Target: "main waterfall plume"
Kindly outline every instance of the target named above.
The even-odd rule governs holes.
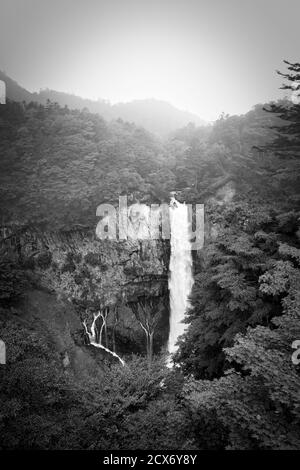
[[[191,247],[190,236],[188,210],[188,206],[183,203],[180,203],[172,196],[170,206],[171,253],[169,269],[170,273],[169,280],[170,302],[170,328],[168,344],[168,352],[172,354],[177,350],[176,344],[178,337],[184,333],[186,326],[183,322],[186,310],[189,306],[188,297],[191,291],[193,283]]]

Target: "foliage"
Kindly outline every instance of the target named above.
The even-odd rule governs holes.
[[[285,290],[290,278],[297,270],[292,261],[298,254],[297,226],[290,226],[290,233],[286,231],[278,221],[280,219],[273,208],[234,203],[222,210],[222,224],[216,237],[207,247],[196,276],[191,298],[192,306],[187,316],[187,322],[190,326],[182,340],[176,359],[186,372],[195,374],[196,377],[209,378],[223,373],[225,361],[223,348],[232,345],[235,335],[239,332],[245,332],[248,326],[257,324],[268,325],[272,317],[281,313],[280,299]],[[288,236],[290,244],[284,243]]]
[[[29,285],[29,281],[28,281],[22,268],[18,262],[10,257],[4,255],[0,262],[0,301],[6,303],[10,303],[16,300],[20,297],[24,295]]]
[[[164,382],[170,373],[166,370],[162,360],[156,359],[149,370],[146,359],[133,356],[127,360],[126,366],[102,364],[100,376],[96,374],[94,378],[74,376],[72,370],[65,372],[57,354],[50,343],[38,333],[23,324],[21,329],[14,319],[2,312],[1,335],[10,348],[6,366],[0,368],[1,392],[0,435],[1,449],[138,449],[152,449],[189,447],[189,425],[188,412],[180,403],[171,389],[167,390]]]
[[[299,449],[300,443],[300,400],[299,396],[300,378],[299,370],[292,362],[291,358],[292,352],[291,346],[293,341],[300,336],[300,276],[298,271],[293,273],[293,278],[289,287],[285,288],[285,296],[282,302],[284,310],[283,316],[274,318],[271,322],[272,328],[260,326],[248,329],[246,335],[238,334],[235,338],[233,347],[225,349],[228,362],[232,364],[233,368],[228,370],[224,377],[210,381],[198,381],[190,380],[185,389],[186,397],[194,410],[200,416],[213,413],[216,421],[216,426],[221,425],[227,432],[227,448],[236,449]],[[272,290],[272,294],[276,296],[277,286],[275,278],[272,279],[276,286]],[[268,277],[268,282],[272,285],[272,280]],[[263,282],[261,288],[265,289]]]
[[[37,265],[42,269],[47,269],[50,265],[52,260],[52,256],[50,252],[48,250],[47,252],[43,252],[39,254],[36,258]]]
[[[161,143],[145,131],[120,120],[107,123],[98,115],[83,111],[74,111],[52,104],[46,107],[33,103],[25,105],[10,102],[0,108],[0,172],[1,200],[0,210],[2,218],[7,223],[15,222],[49,228],[53,230],[83,225],[90,226],[95,224],[95,214],[97,206],[104,202],[117,203],[120,194],[128,194],[135,201],[149,196],[151,184],[147,182],[147,176],[161,166],[160,157]]]

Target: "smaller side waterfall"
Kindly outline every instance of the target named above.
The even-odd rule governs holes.
[[[89,339],[90,345],[103,350],[118,359],[122,366],[126,366],[124,361],[120,356],[103,345],[102,344],[102,334],[103,330],[106,326],[106,318],[107,312],[106,310],[106,314],[104,314],[100,311],[96,314],[94,314],[94,318],[90,329],[90,333],[87,327],[86,320],[83,323],[84,328],[87,335]],[[99,317],[103,318],[102,319],[102,323],[99,334],[99,338],[97,342],[96,335],[97,337],[96,330],[97,330],[96,326],[96,322]]]
[[[168,352],[172,354],[177,350],[176,343],[179,336],[183,334],[187,326],[186,324],[182,323],[186,311],[189,306],[188,297],[191,291],[193,283],[191,246],[190,237],[190,227],[188,213],[188,206],[177,201],[172,196],[170,206],[170,222],[171,244],[171,252],[169,269],[170,273],[169,280],[170,302],[170,328],[168,344]]]

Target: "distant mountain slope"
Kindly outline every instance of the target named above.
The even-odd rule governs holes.
[[[52,102],[57,102],[61,106],[67,106],[71,109],[80,109],[87,108],[90,112],[99,114],[103,117],[108,120],[112,119],[114,117],[111,111],[112,105],[108,102],[104,100],[92,100],[83,98],[75,95],[57,91],[48,89],[45,89],[33,94],[35,101],[38,101],[39,103],[46,104],[48,99]]]
[[[3,72],[0,69],[0,80],[4,81],[6,85],[6,97],[14,101],[24,101],[28,102],[32,101],[33,97],[33,96],[30,92],[23,88],[15,81],[9,77]]]
[[[189,112],[180,110],[167,102],[154,99],[136,100],[126,103],[120,103],[113,105],[104,100],[100,100],[94,101],[70,94],[47,89],[43,90],[38,93],[30,93],[16,82],[0,71],[0,79],[6,83],[7,91],[7,98],[16,101],[35,101],[45,105],[49,100],[63,106],[67,105],[71,109],[79,109],[88,108],[90,112],[97,113],[108,120],[121,118],[126,121],[132,122],[143,127],[149,131],[159,135],[165,135],[170,133],[181,127],[185,126],[190,122],[194,122],[197,126],[206,124],[207,123],[198,116]]]
[[[118,116],[127,121],[132,121],[143,126],[150,131],[157,134],[167,134],[181,127],[186,126],[189,122],[193,122],[198,126],[207,124],[198,116],[186,111],[179,110],[169,103],[167,102],[154,99],[149,99],[145,100],[135,100],[128,103],[120,103],[113,106],[112,110],[115,117]]]

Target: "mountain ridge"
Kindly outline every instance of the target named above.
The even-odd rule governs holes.
[[[52,102],[56,102],[61,106],[67,106],[71,109],[82,109],[87,108],[90,112],[99,114],[106,120],[118,119],[119,118],[136,124],[157,135],[162,136],[168,135],[177,129],[183,127],[192,122],[198,126],[207,125],[206,121],[202,119],[197,115],[187,111],[180,110],[167,101],[152,98],[133,100],[129,102],[112,104],[104,99],[93,100],[85,98],[69,93],[48,89],[41,90],[37,92],[32,93],[21,86],[4,72],[0,71],[0,79],[4,81],[6,85],[7,98],[16,101],[23,101],[27,102],[34,101],[46,106],[48,99]]]

